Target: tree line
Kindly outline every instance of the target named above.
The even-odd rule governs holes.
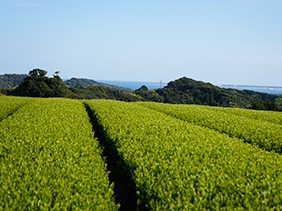
[[[0,89],[0,93],[7,95],[21,96],[40,97],[61,97],[81,99],[111,99],[130,102],[139,101],[150,101],[175,104],[192,104],[216,106],[248,108],[260,110],[268,110],[281,111],[282,98],[280,97],[281,96],[247,90],[226,89],[203,82],[184,77],[168,83],[166,87],[154,90],[150,90],[144,85],[132,92],[120,90],[98,85],[93,85],[94,81],[87,79],[73,79],[69,81],[69,86],[66,85],[60,77],[58,70],[50,78],[46,76],[47,71],[40,69],[33,69],[28,73],[20,84],[13,88],[4,88]],[[92,86],[83,87],[86,84],[92,84]]]

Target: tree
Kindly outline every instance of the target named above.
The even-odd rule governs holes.
[[[76,97],[68,88],[63,82],[61,78],[58,75],[59,71],[55,71],[54,78],[49,78],[45,76],[47,73],[46,71],[39,69],[33,69],[19,86],[14,90],[12,92],[13,95],[21,96],[40,97],[69,97],[74,98]]]
[[[275,102],[271,102],[269,99],[268,101],[264,103],[266,110],[268,110],[277,111],[278,109],[278,107],[276,103]]]
[[[255,99],[251,104],[251,109],[260,110],[265,110],[266,109],[264,103],[264,101],[260,99]]]
[[[53,75],[54,78],[58,80],[63,80],[59,77],[58,73],[59,75],[59,71],[55,71]]]
[[[42,76],[42,77],[46,75],[47,73],[47,71],[40,69],[36,68],[38,69],[34,69],[30,71],[29,71],[28,75],[32,77],[35,76]]]
[[[135,90],[135,92],[143,91],[147,92],[145,91],[149,91],[148,90],[147,86],[143,85],[140,87],[140,88]]]

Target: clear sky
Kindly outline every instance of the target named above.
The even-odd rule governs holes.
[[[11,73],[26,73],[35,68],[40,68],[48,71],[49,76],[59,69],[61,78],[88,78],[96,80],[150,81],[160,81],[167,82],[184,76],[198,80],[219,84],[267,85],[282,86],[282,0],[98,0],[0,0],[0,74]]]

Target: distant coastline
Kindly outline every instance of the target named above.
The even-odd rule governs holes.
[[[273,94],[282,94],[282,87],[274,86],[262,86],[246,85],[236,85],[224,84],[222,85],[218,85],[219,87],[224,88],[230,88],[242,90],[247,89],[245,90],[250,90],[264,93]]]

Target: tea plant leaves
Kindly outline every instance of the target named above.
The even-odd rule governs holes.
[[[240,115],[240,110],[235,110],[232,114],[232,110],[220,108],[216,108],[207,106],[185,105],[178,105],[155,103],[149,103],[138,103],[138,105],[141,105],[177,118],[185,121],[191,123],[209,128],[228,135],[231,137],[235,137],[243,140],[243,141],[257,146],[268,151],[274,151],[281,154],[282,152],[282,128],[280,124],[276,124],[269,121],[262,121],[262,116],[260,111],[250,111],[250,114],[245,116],[245,114],[249,111],[244,109]],[[259,114],[257,119],[250,118],[251,114],[255,114],[255,113]],[[270,116],[274,115],[278,112],[269,112]],[[266,113],[262,113],[265,114],[266,117]]]
[[[0,210],[86,210],[117,210],[119,206],[114,203],[113,194],[113,184],[109,185],[108,175],[104,161],[101,156],[101,150],[92,130],[92,126],[89,122],[89,118],[81,101],[62,99],[38,99],[28,104],[8,119],[3,120],[0,125]]]
[[[119,153],[131,168],[131,173],[136,185],[140,203],[145,203],[148,208],[154,210],[255,210],[277,210],[282,209],[281,203],[282,199],[282,160],[279,154],[265,151],[251,145],[246,145],[240,140],[215,131],[186,122],[179,119],[134,103],[129,103],[105,100],[92,100],[87,102],[106,132],[108,139],[113,141]]]

